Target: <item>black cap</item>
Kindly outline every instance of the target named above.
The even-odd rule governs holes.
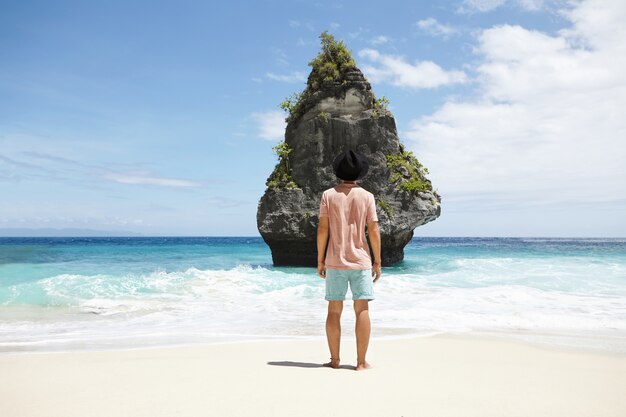
[[[347,150],[336,157],[333,163],[334,172],[337,177],[343,180],[352,181],[361,179],[366,175],[369,169],[369,162],[365,156],[357,152],[351,150]]]

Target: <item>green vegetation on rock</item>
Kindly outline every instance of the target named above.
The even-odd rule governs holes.
[[[337,42],[333,36],[325,30],[320,36],[322,49],[318,54],[308,65],[313,68],[308,80],[308,87],[315,91],[319,89],[323,82],[334,81],[340,81],[341,75],[345,71],[356,68],[356,64],[350,52],[346,46],[342,41]]]
[[[320,111],[317,116],[317,117],[325,122],[329,120],[328,119],[330,115],[326,112],[322,111]]]
[[[279,105],[281,109],[287,112],[289,116],[286,120],[288,121],[291,116],[295,114],[302,101],[304,100],[304,91],[299,93],[294,93],[288,97]]]
[[[383,210],[387,215],[389,218],[393,217],[396,213],[395,209],[392,208],[384,199],[380,198],[378,199],[377,200],[378,204]]]
[[[275,189],[286,188],[290,189],[299,188],[292,177],[292,169],[289,163],[289,155],[293,150],[286,142],[282,142],[272,148],[277,154],[279,161],[266,181],[266,187]]]
[[[349,49],[346,46],[343,41],[336,41],[333,35],[325,31],[320,36],[322,49],[315,58],[307,64],[313,68],[308,78],[305,90],[299,93],[294,93],[280,104],[281,109],[285,110],[288,114],[286,121],[288,122],[297,118],[301,115],[303,102],[321,87],[325,83],[342,82],[342,73],[356,68],[356,64]]]
[[[374,109],[377,109],[388,110],[389,100],[384,96],[382,96],[379,98],[374,97],[373,105]]]
[[[425,176],[429,170],[420,163],[411,151],[406,151],[402,145],[400,147],[400,153],[396,154],[386,155],[387,162],[387,166],[390,171],[390,182],[395,183],[397,188],[409,192],[414,192],[432,190],[432,184]]]
[[[377,117],[384,113],[388,111],[389,100],[384,96],[379,97],[378,99],[374,94],[373,107],[374,111],[374,115]]]

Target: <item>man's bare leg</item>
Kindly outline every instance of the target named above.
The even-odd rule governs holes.
[[[341,328],[340,321],[343,308],[343,300],[330,300],[328,306],[328,314],[326,322],[326,331],[331,357],[331,361],[323,365],[335,368],[339,368],[340,357],[339,356],[340,348]]]
[[[371,365],[365,359],[368,347],[371,329],[368,306],[369,308],[369,300],[354,300],[354,308],[356,316],[356,321],[355,328],[357,347],[357,365],[356,369],[357,371],[371,368]]]

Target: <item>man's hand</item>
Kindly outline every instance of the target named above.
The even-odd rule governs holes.
[[[374,283],[377,282],[380,277],[382,273],[381,268],[381,264],[378,262],[376,262],[372,264],[372,277],[375,277],[373,281]]]
[[[326,277],[326,267],[324,262],[318,262],[317,271],[318,275],[323,279],[327,278]]]

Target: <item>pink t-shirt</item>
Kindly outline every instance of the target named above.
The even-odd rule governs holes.
[[[342,183],[323,192],[320,206],[319,217],[329,217],[329,238],[325,261],[326,267],[338,269],[368,269],[372,267],[370,252],[365,233],[365,227],[368,221],[378,221],[374,195],[356,184]]]

